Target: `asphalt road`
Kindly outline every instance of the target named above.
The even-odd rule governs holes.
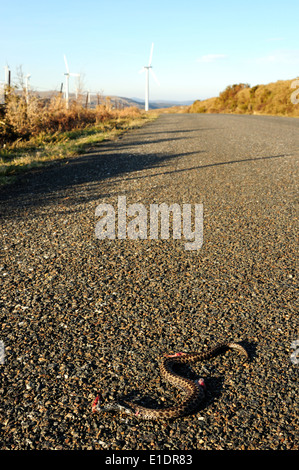
[[[112,142],[104,142],[84,155],[25,175],[21,181],[0,190],[1,218],[1,341],[5,348],[5,361],[0,367],[0,440],[2,449],[81,449],[172,450],[219,449],[282,450],[297,449],[296,432],[298,428],[298,365],[294,358],[292,344],[298,337],[297,308],[297,208],[299,137],[299,119],[255,116],[181,114],[160,116],[157,120]],[[237,353],[230,352],[181,372],[192,378],[204,377],[207,387],[206,399],[196,414],[168,422],[150,422],[120,414],[92,413],[92,403],[99,390],[106,401],[124,396],[149,406],[162,407],[182,396],[159,378],[159,356],[169,352],[203,350],[226,339],[238,341],[247,348],[251,359],[245,365]],[[119,196],[126,196],[127,207],[140,203],[148,216],[151,204],[203,205],[203,243],[198,249],[186,250],[184,238],[152,239],[143,231],[143,239],[119,239],[117,229],[114,239],[100,239],[95,237],[96,207],[105,203],[111,207],[117,223]]]

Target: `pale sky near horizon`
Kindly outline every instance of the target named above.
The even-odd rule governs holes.
[[[0,82],[4,80],[4,66],[8,65],[15,81],[17,68],[21,65],[24,75],[31,74],[30,83],[33,89],[42,91],[52,89],[59,90],[64,78],[65,67],[63,55],[66,54],[71,72],[82,73],[84,89],[105,94],[144,99],[145,76],[137,72],[148,63],[152,41],[154,45],[152,65],[161,86],[150,80],[150,100],[194,100],[216,96],[228,85],[241,82],[255,85],[299,77],[299,0],[252,0],[248,2],[232,0],[223,1],[217,0],[153,0],[149,1],[135,0],[77,0],[25,1],[15,0],[11,2],[2,2],[0,12]],[[70,86],[72,92],[75,86],[75,79],[71,77]]]

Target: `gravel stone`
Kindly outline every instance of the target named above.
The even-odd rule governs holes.
[[[260,116],[164,114],[153,122],[109,142],[104,142],[78,157],[27,173],[11,185],[0,190],[1,217],[2,221],[0,270],[1,288],[0,339],[5,345],[5,363],[0,365],[0,441],[2,450],[58,449],[143,450],[293,450],[298,448],[296,433],[298,426],[298,364],[290,360],[298,334],[296,295],[298,291],[296,265],[297,260],[296,205],[298,173],[299,119]],[[103,202],[116,206],[119,195],[127,196],[127,204],[142,203],[148,208],[153,203],[204,204],[204,243],[198,251],[185,251],[183,240],[108,240],[95,238],[95,208]],[[181,397],[159,374],[159,358],[166,352],[204,350],[218,342],[228,340],[240,341],[248,350],[251,359],[245,364],[234,351],[182,370],[191,378],[205,377],[208,395],[197,413],[171,422],[148,422],[118,414],[92,413],[92,403],[99,390],[107,401],[122,396],[149,405],[163,407]]]

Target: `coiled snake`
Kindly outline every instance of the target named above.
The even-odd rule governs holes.
[[[195,411],[205,396],[205,384],[202,378],[194,381],[183,377],[173,371],[173,365],[180,364],[193,363],[209,359],[229,349],[234,349],[242,353],[247,360],[248,356],[247,352],[240,344],[233,342],[219,344],[205,352],[195,352],[187,353],[181,352],[170,355],[165,354],[160,365],[160,371],[162,376],[177,388],[181,389],[187,394],[186,398],[181,404],[163,409],[154,409],[141,406],[135,403],[126,401],[109,403],[105,406],[101,404],[100,396],[97,396],[92,405],[92,411],[96,412],[113,411],[119,411],[140,418],[149,420],[168,419],[181,417]]]

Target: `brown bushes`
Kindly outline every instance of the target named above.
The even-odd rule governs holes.
[[[293,80],[287,80],[285,81],[279,81],[265,85],[257,85],[251,88],[246,84],[233,85],[228,87],[216,97],[201,101],[196,101],[190,106],[189,112],[202,113],[227,113],[250,114],[280,115],[284,116],[299,117],[299,104],[292,103],[291,96],[293,90],[292,86]]]
[[[220,93],[219,98],[219,103],[225,108],[229,107],[228,108],[232,110],[232,111],[236,109],[238,105],[238,93],[242,90],[250,87],[248,86],[250,85],[241,83],[242,84],[235,84],[227,87],[224,91]]]
[[[7,93],[4,114],[0,122],[0,143],[3,144],[19,140],[27,140],[40,134],[51,134],[83,128],[89,125],[95,125],[102,122],[113,119],[119,119],[131,117],[137,117],[141,115],[141,111],[137,108],[128,108],[121,110],[112,110],[110,105],[99,105],[94,109],[90,109],[86,108],[79,103],[75,101],[70,104],[69,109],[66,109],[65,102],[61,95],[55,96],[47,100],[41,100],[35,94],[31,94],[28,100],[25,93],[12,89]]]

